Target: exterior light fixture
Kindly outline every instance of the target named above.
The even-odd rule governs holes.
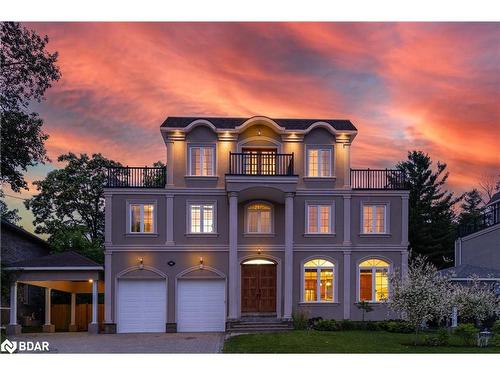
[[[200,257],[199,264],[199,268],[202,269],[204,268],[204,262],[203,257]]]
[[[93,283],[93,279],[89,279],[88,281],[89,283]]]
[[[258,136],[261,136],[261,130],[259,127],[258,132]]]
[[[260,249],[259,247],[257,250],[258,255],[261,255],[262,251],[261,247]]]
[[[144,268],[143,259],[141,256],[138,260],[139,260],[139,269],[143,270],[142,269]]]

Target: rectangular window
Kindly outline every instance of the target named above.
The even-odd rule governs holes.
[[[213,176],[214,174],[215,157],[214,146],[198,146],[194,147],[194,146],[190,148],[190,175],[195,176]]]
[[[375,234],[386,233],[386,205],[363,205],[363,234]]]
[[[189,209],[189,233],[215,233],[214,211],[215,213],[214,204],[190,204]]]
[[[155,229],[154,228],[154,204],[130,204],[130,233],[153,233]]]
[[[307,154],[307,167],[309,177],[331,177],[331,149],[309,148]]]
[[[328,302],[332,302],[333,300],[333,270],[328,270],[322,269],[320,275],[320,300],[323,301]]]
[[[308,204],[307,209],[307,218],[308,222],[307,227],[307,232],[311,234],[327,234],[332,233],[332,205]]]

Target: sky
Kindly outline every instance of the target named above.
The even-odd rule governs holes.
[[[100,153],[125,165],[143,166],[167,158],[159,127],[167,116],[267,116],[273,118],[327,118],[350,119],[359,130],[352,148],[352,168],[389,168],[406,158],[408,150],[423,150],[435,161],[447,162],[450,175],[447,188],[458,193],[474,188],[485,175],[500,175],[500,23],[26,23],[27,27],[49,37],[48,50],[58,52],[62,78],[46,92],[46,100],[32,106],[44,120],[43,130],[50,136],[46,146],[51,163],[30,168],[26,176],[31,189],[16,195],[6,188],[6,193],[24,199],[37,193],[32,182],[43,178],[51,170],[62,166],[56,162],[57,156],[64,153]],[[8,207],[20,209],[22,227],[32,231],[32,215],[23,207],[21,199],[7,197]]]

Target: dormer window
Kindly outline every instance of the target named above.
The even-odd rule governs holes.
[[[215,172],[215,148],[212,144],[207,146],[189,146],[189,156],[190,176],[214,176]]]
[[[332,149],[326,146],[316,146],[312,147],[307,147],[307,177],[331,177],[332,173]]]

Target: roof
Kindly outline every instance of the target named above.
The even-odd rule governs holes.
[[[450,275],[452,279],[467,279],[471,278],[475,276],[481,279],[485,279],[496,278],[500,279],[500,269],[496,269],[466,264],[464,264],[457,266],[444,269],[438,272],[442,275]]]
[[[7,228],[15,232],[19,235],[30,240],[35,242],[43,246],[48,248],[50,246],[49,245],[46,241],[30,232],[21,227],[18,226],[4,219],[1,220],[1,225],[2,229]]]
[[[498,201],[500,201],[500,191],[496,193],[495,193],[490,200],[487,205],[493,204],[494,203]]]
[[[61,269],[71,269],[75,268],[88,269],[102,269],[103,266],[92,260],[73,251],[64,251],[66,252],[56,253],[41,257],[28,259],[8,264],[6,268],[30,268]]]
[[[162,123],[161,128],[185,128],[191,123],[196,120],[205,120],[211,122],[216,128],[223,129],[233,129],[242,124],[251,118],[241,117],[167,117],[167,119]],[[356,131],[357,129],[350,120],[340,119],[270,119],[272,120],[282,127],[289,130],[305,130],[311,125],[316,122],[325,122],[332,126],[335,130],[350,131]]]

